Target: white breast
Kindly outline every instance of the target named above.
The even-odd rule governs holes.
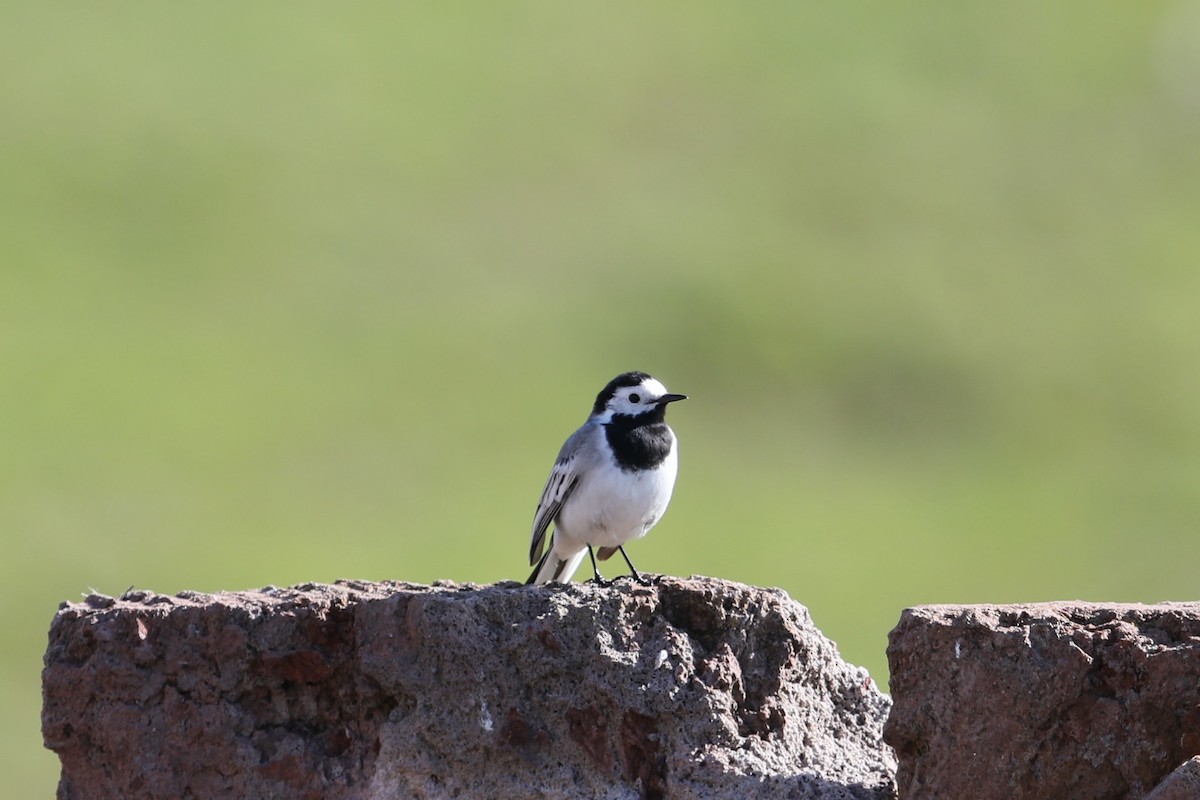
[[[673,439],[671,451],[665,460],[654,470],[631,472],[623,471],[611,460],[601,468],[592,470],[576,489],[560,513],[558,520],[559,533],[581,544],[589,544],[595,547],[614,547],[644,535],[662,516],[670,501],[678,469],[678,448]]]

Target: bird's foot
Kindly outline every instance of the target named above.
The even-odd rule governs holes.
[[[593,550],[591,545],[587,545],[587,550],[593,569],[594,576],[591,582],[592,582],[599,586],[608,587],[612,585],[612,581],[606,580],[603,577],[599,572]]]
[[[645,587],[656,585],[661,581],[662,575],[648,576],[639,573],[635,571],[634,573],[619,576],[616,580],[626,579]]]

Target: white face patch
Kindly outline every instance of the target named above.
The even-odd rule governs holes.
[[[612,399],[608,402],[606,410],[613,415],[617,414],[633,416],[648,412],[654,408],[656,399],[668,393],[666,388],[659,380],[652,378],[648,378],[636,386],[619,388]]]
[[[667,393],[667,389],[661,382],[652,377],[645,380],[641,383],[641,388],[645,391],[651,393],[654,398],[658,398]]]

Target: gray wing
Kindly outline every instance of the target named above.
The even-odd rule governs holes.
[[[530,553],[530,565],[536,564],[541,557],[545,535],[551,523],[580,481],[582,473],[590,464],[588,440],[589,428],[585,426],[575,432],[563,445],[544,489],[533,520]]]

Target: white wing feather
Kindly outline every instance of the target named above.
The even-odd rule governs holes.
[[[579,459],[573,455],[565,458],[561,458],[556,462],[545,487],[537,508],[533,521],[530,554],[530,564],[535,565],[541,557],[546,531],[579,481],[579,476],[575,470]]]

